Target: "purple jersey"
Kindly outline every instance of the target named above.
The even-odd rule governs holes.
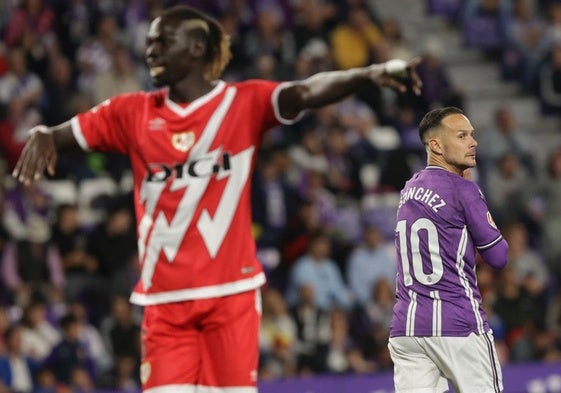
[[[436,166],[428,166],[410,179],[402,190],[397,215],[395,240],[398,256],[398,268],[396,298],[390,332],[391,337],[402,336],[467,336],[472,332],[481,334],[490,330],[481,303],[481,296],[477,285],[475,268],[476,258],[476,248],[482,251],[500,242],[502,238],[491,217],[483,195],[475,183]]]

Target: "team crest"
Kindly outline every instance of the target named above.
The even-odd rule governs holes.
[[[143,362],[140,367],[140,379],[142,384],[146,384],[150,376],[151,372],[151,366],[150,362]]]
[[[173,134],[171,141],[174,148],[182,152],[187,152],[194,144],[195,140],[195,136],[194,132],[190,131],[191,132],[185,132]]]
[[[489,211],[488,210],[486,214],[488,222],[493,228],[497,229],[497,226],[492,217]]]

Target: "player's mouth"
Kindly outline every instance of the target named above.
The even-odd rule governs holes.
[[[165,67],[161,66],[154,66],[150,67],[150,75],[152,78],[160,76],[165,72]]]

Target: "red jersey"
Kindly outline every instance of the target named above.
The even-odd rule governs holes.
[[[115,151],[129,155],[134,179],[134,192],[141,277],[131,296],[131,302],[141,305],[148,305],[229,295],[255,289],[265,283],[265,277],[256,255],[255,244],[251,231],[250,180],[258,147],[266,130],[281,123],[290,124],[292,120],[282,119],[278,110],[277,97],[282,85],[276,82],[254,80],[231,84],[220,81],[212,91],[185,106],[175,103],[168,98],[166,89],[149,93],[141,92],[117,96],[72,119],[72,127],[75,138],[84,150]]]

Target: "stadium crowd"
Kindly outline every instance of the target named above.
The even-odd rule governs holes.
[[[253,226],[259,257],[269,278],[263,293],[263,315],[260,339],[260,379],[269,379],[325,373],[369,373],[392,368],[386,347],[395,291],[396,258],[393,242],[398,192],[412,173],[425,165],[425,150],[418,137],[417,122],[428,109],[444,105],[465,106],[461,86],[453,85],[439,51],[432,43],[415,48],[397,19],[381,17],[372,0],[241,0],[223,1],[85,0],[8,0],[0,2],[0,153],[3,180],[0,197],[0,392],[92,392],[98,389],[139,391],[140,310],[129,304],[128,295],[139,274],[129,164],[119,155],[85,153],[60,156],[55,177],[33,186],[20,186],[10,176],[30,128],[37,124],[55,125],[116,94],[151,88],[143,61],[144,39],[150,20],[169,4],[188,3],[216,16],[231,36],[234,56],[223,77],[227,80],[254,78],[275,80],[300,79],[323,70],[346,69],[397,58],[424,56],[418,70],[424,85],[421,97],[402,95],[367,84],[354,98],[310,113],[297,125],[277,127],[267,134],[252,183]],[[550,148],[545,164],[536,159],[528,130],[519,127],[511,107],[504,105],[496,108],[493,128],[477,130],[479,167],[475,177],[486,195],[494,218],[510,244],[509,267],[500,273],[483,264],[478,269],[478,280],[502,362],[561,361],[561,145]],[[467,44],[493,55],[507,78],[520,80],[522,87],[536,93],[547,114],[559,114],[561,58],[559,35],[561,7],[556,1],[504,0],[427,1],[427,11],[461,22]],[[484,25],[497,34],[495,42],[490,34],[473,30]],[[472,23],[477,17],[490,23]]]

